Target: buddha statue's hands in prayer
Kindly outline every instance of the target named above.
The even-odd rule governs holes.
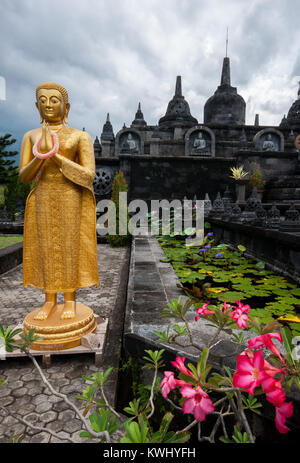
[[[45,122],[42,127],[42,133],[41,142],[39,148],[40,152],[43,153],[50,152],[53,147],[53,143],[49,126],[47,122]]]

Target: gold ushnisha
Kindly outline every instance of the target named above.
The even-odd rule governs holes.
[[[45,291],[45,304],[28,315],[23,322],[25,331],[34,327],[37,334],[44,336],[44,341],[36,344],[34,348],[40,349],[44,347],[56,349],[70,347],[80,343],[80,336],[95,329],[92,312],[88,307],[75,303],[75,291],[80,288],[99,284],[97,264],[96,213],[93,183],[95,172],[94,150],[91,138],[88,133],[63,125],[67,119],[69,110],[68,93],[62,86],[53,82],[45,82],[37,87],[36,92],[37,100],[36,105],[40,113],[41,122],[45,121],[43,127],[31,130],[24,135],[22,144],[20,160],[20,179],[26,183],[32,182],[38,173],[38,179],[36,186],[27,197],[24,227],[23,268],[23,287],[32,286]],[[39,146],[40,153],[51,153],[51,157],[43,160],[33,155],[33,145]],[[64,293],[64,305],[56,305],[56,295],[59,291]],[[58,139],[59,146],[57,154],[53,148],[54,133]]]

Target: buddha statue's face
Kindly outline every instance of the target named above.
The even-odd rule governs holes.
[[[64,117],[67,113],[69,108],[69,104],[66,106],[63,97],[59,91],[55,89],[40,89],[38,92],[38,96],[37,100],[36,105],[40,113],[42,119],[49,123],[59,123],[63,121]]]

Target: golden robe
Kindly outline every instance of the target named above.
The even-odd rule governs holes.
[[[33,189],[27,198],[24,225],[23,262],[23,287],[32,286],[50,292],[70,292],[86,286],[99,285],[97,262],[96,207],[93,186],[95,171],[95,163],[93,146],[91,138],[88,133],[65,126],[57,132],[59,142],[59,153],[63,158],[61,169],[52,158],[45,160],[39,174],[40,178],[35,189]],[[24,167],[33,158],[31,141],[29,137],[24,143],[31,145],[31,157],[29,161],[21,156],[20,168]]]

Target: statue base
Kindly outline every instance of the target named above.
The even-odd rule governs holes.
[[[31,344],[31,349],[36,350],[47,350],[51,351],[68,349],[81,345],[81,337],[96,330],[97,324],[94,318],[94,313],[89,307],[82,304],[76,304],[76,313],[75,318],[61,320],[61,315],[63,307],[63,303],[55,307],[51,312],[49,316],[46,320],[35,320],[34,318],[40,309],[36,309],[28,314],[24,320],[24,333],[27,334],[31,328],[35,330],[35,335],[44,339]]]

